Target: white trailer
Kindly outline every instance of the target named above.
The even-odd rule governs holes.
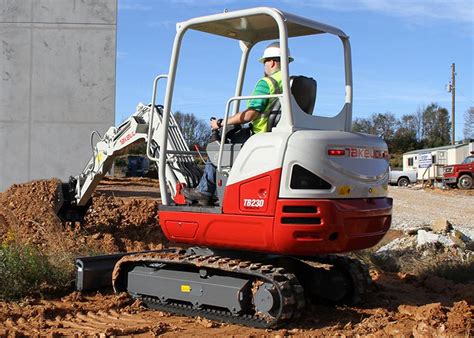
[[[434,148],[415,150],[403,154],[403,171],[417,171],[417,180],[430,179],[441,179],[443,176],[443,166],[461,163],[465,157],[469,155],[471,151],[474,151],[474,140],[469,140],[468,142]]]

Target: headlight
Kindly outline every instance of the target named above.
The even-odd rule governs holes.
[[[452,173],[453,171],[453,167],[451,166],[446,167],[444,169],[444,173]]]

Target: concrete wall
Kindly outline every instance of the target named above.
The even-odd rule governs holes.
[[[0,0],[0,192],[14,183],[26,182],[33,179],[56,177],[66,181],[70,175],[76,175],[81,171],[91,155],[89,136],[93,129],[102,133],[114,124],[115,108],[115,73],[117,0]]]

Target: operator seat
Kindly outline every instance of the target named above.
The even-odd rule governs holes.
[[[317,89],[317,82],[313,78],[302,76],[290,76],[290,84],[291,92],[296,102],[301,109],[306,113],[310,115],[312,114],[314,109],[316,97]],[[269,114],[267,127],[268,125],[268,131],[270,131],[278,124],[281,116],[281,108],[280,101],[278,101],[273,109]]]

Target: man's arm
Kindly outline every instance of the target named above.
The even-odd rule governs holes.
[[[238,125],[250,122],[254,120],[254,119],[258,117],[259,113],[257,110],[249,108],[244,111],[238,113],[228,118],[227,123],[229,125]],[[213,129],[217,129],[219,128],[218,123],[218,121],[214,119],[215,120],[211,120],[211,128]]]
[[[248,107],[245,111],[239,112],[234,115],[229,117],[226,124],[233,125],[237,125],[247,123],[252,121],[258,117],[260,113],[264,109],[268,102],[268,99],[253,99],[248,102]],[[270,92],[268,85],[262,78],[257,83],[251,96],[268,95]],[[219,127],[216,120],[211,120],[211,129],[218,129]]]

